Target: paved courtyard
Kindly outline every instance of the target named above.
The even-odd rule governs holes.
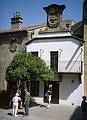
[[[83,115],[81,111],[81,108],[79,107],[71,106],[67,105],[63,105],[51,104],[51,106],[48,110],[45,105],[41,105],[35,106],[30,108],[30,115],[28,116],[24,116],[24,109],[19,109],[18,112],[18,116],[14,118],[12,115],[12,109],[0,109],[0,120],[87,120],[87,119],[86,115]]]

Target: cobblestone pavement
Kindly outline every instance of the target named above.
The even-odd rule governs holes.
[[[51,107],[49,109],[45,108],[47,107],[43,105],[35,106],[30,108],[30,113],[29,111],[30,115],[28,116],[24,116],[24,109],[19,109],[18,111],[18,115],[17,117],[13,117],[12,114],[12,109],[0,109],[0,120],[87,120],[87,117],[84,115],[82,115],[81,108],[79,107],[74,106],[64,105],[51,104]]]

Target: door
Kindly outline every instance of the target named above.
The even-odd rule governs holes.
[[[52,94],[51,103],[56,103],[54,104],[58,103],[57,104],[59,103],[59,82],[57,81],[48,81],[50,82],[46,81],[48,82],[44,82],[44,102],[47,102],[45,94],[48,88],[49,84],[52,84]]]

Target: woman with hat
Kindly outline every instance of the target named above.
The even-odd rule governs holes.
[[[13,104],[13,116],[16,117],[17,116],[18,106],[19,101],[21,101],[21,98],[20,98],[18,93],[16,93],[12,100]]]

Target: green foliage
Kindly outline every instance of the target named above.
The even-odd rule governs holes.
[[[21,53],[17,54],[9,65],[6,70],[6,80],[22,80],[20,81],[25,80],[34,80],[38,78],[38,79],[43,80],[48,80],[46,81],[50,80],[53,80],[54,76],[54,72],[50,69],[49,68],[44,61],[44,60],[41,59],[41,58],[33,56],[29,53]]]

